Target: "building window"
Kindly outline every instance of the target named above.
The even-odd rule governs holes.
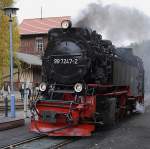
[[[36,38],[36,48],[39,53],[43,52],[44,48],[44,43],[43,38]]]

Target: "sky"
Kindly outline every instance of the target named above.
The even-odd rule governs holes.
[[[105,5],[110,4],[115,4],[127,7],[132,7],[137,9],[141,11],[147,15],[150,16],[150,1],[148,0],[14,0],[16,1],[15,6],[19,8],[19,12],[18,10],[17,15],[19,22],[20,23],[21,23],[23,19],[34,18],[40,18],[41,16],[41,6],[42,8],[42,16],[45,17],[67,16],[71,16],[72,18],[76,18],[80,13],[89,3],[93,3],[93,2],[97,3],[100,2]]]

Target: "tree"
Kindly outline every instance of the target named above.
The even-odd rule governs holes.
[[[0,83],[1,85],[3,81],[3,77],[7,75],[9,75],[9,63],[10,65],[9,58],[10,58],[9,53],[9,19],[8,17],[4,15],[3,8],[11,6],[14,2],[14,0],[0,0]],[[15,53],[19,48],[20,39],[19,34],[19,30],[18,30],[16,18],[13,18],[13,46],[14,54],[15,64],[18,64],[18,61],[16,59],[16,55]]]

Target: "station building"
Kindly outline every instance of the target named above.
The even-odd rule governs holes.
[[[37,83],[37,84],[41,82],[41,64],[42,66],[41,56],[42,56],[47,45],[48,33],[49,29],[54,28],[61,27],[61,24],[62,20],[69,19],[71,18],[68,16],[64,16],[62,17],[54,17],[42,18],[28,19],[24,19],[20,25],[19,24],[20,37],[21,41],[20,46],[20,48],[16,54],[17,54],[17,58],[20,60],[21,64],[21,68],[18,69],[17,73],[15,73],[15,85],[16,87],[20,86],[18,84],[25,82],[25,81],[32,85]]]

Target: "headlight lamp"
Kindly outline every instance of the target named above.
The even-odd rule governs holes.
[[[47,86],[45,82],[42,82],[39,87],[39,90],[43,92],[46,90]]]
[[[76,92],[78,93],[82,91],[83,87],[81,83],[76,83],[74,86],[75,93]]]
[[[72,24],[70,20],[63,20],[61,23],[61,27],[64,29],[66,29],[70,28]]]

